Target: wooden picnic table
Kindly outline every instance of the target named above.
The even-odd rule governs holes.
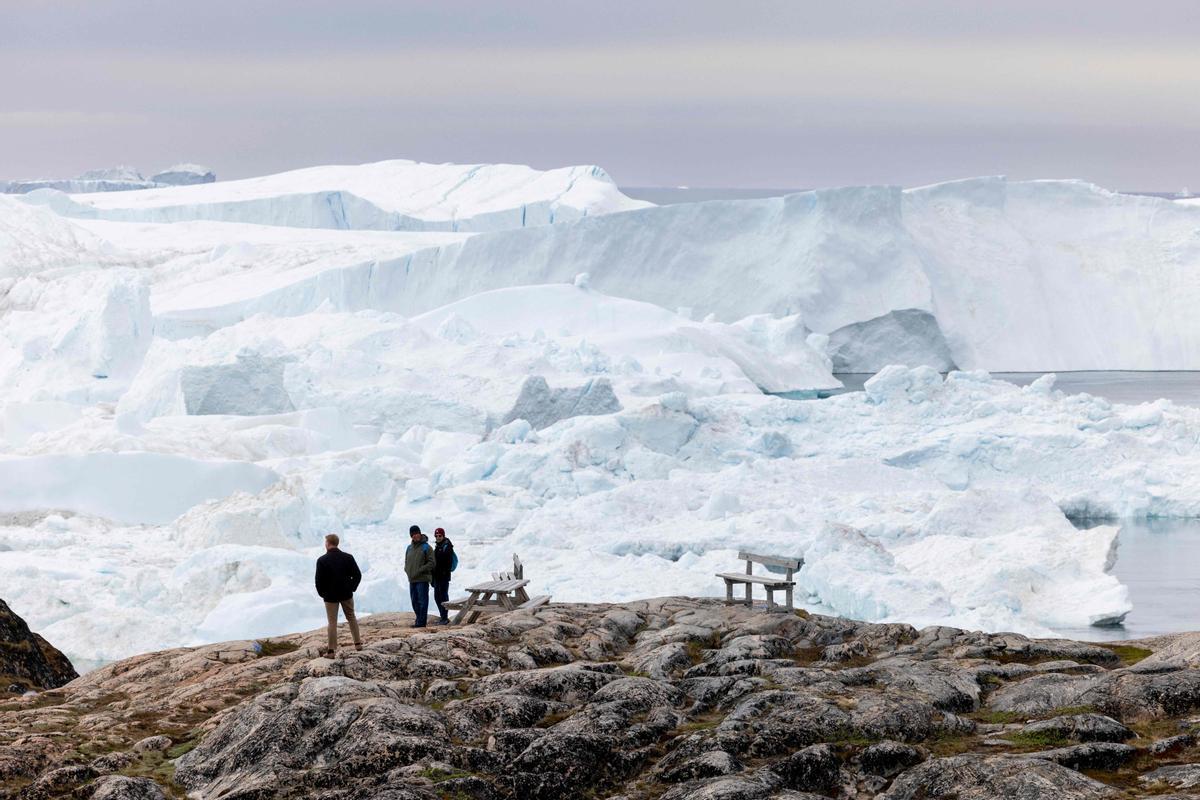
[[[500,579],[479,584],[467,588],[468,596],[446,604],[459,609],[451,623],[474,622],[483,611],[491,608],[512,611],[532,602],[525,590],[525,586],[530,582],[525,579]]]

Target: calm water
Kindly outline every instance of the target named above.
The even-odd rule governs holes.
[[[1200,630],[1200,520],[1127,520],[1122,522],[1118,540],[1118,554],[1113,573],[1129,590],[1133,608],[1122,626],[1107,628],[1091,627],[1060,631],[1065,635],[1075,638],[1098,640],[1138,638],[1176,632]]]

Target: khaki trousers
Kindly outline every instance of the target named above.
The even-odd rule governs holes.
[[[324,603],[327,615],[328,625],[328,649],[335,652],[338,646],[337,623],[339,605],[348,623],[355,646],[361,644],[360,634],[354,610],[353,597],[339,603],[329,602]]]

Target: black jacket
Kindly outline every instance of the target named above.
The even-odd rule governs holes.
[[[353,556],[335,548],[328,551],[317,560],[315,578],[316,592],[327,602],[340,602],[350,599],[359,585],[362,575]]]
[[[434,581],[449,581],[451,578],[451,566],[453,559],[454,550],[453,543],[448,538],[444,538],[442,542],[436,545],[434,549],[435,563],[433,574]]]

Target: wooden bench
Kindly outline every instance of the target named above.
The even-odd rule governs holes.
[[[552,597],[548,595],[532,597],[531,599],[517,606],[517,610],[524,610],[535,609],[547,604]]]
[[[756,584],[763,586],[767,596],[767,608],[769,612],[790,610],[794,608],[793,601],[793,591],[795,584],[792,574],[804,564],[803,558],[787,558],[740,551],[737,557],[746,561],[745,573],[720,573],[716,575],[725,581],[726,591],[726,604],[745,604],[752,607],[752,587]],[[786,576],[753,575],[753,566],[756,563],[766,566],[780,567],[786,571]],[[735,584],[745,584],[745,599],[734,599],[733,589]],[[775,604],[774,593],[777,589],[785,592],[786,604],[782,607]]]

